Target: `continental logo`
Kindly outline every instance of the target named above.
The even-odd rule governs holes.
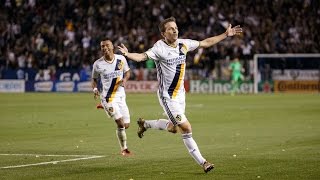
[[[277,92],[319,92],[320,90],[320,82],[318,81],[274,81],[274,91]]]

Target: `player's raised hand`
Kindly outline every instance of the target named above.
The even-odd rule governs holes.
[[[241,27],[239,26],[241,25],[238,25],[232,28],[232,26],[230,23],[226,31],[226,35],[229,36],[239,35],[243,32]]]
[[[118,48],[123,55],[126,56],[128,54],[128,50],[125,45],[121,43],[120,47],[119,45]]]

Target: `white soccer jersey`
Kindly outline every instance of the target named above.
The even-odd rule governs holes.
[[[147,51],[146,53],[148,57],[154,60],[157,68],[157,76],[159,84],[159,96],[164,97],[175,99],[179,93],[185,93],[184,84],[184,79],[186,64],[186,58],[187,52],[192,51],[199,47],[199,41],[192,40],[188,39],[177,39],[177,47],[175,48],[168,45],[162,40],[157,41],[152,48]]]
[[[110,63],[106,61],[104,57],[102,57],[95,61],[93,65],[92,78],[98,78],[99,74],[103,87],[102,96],[105,97],[107,102],[112,102],[113,98],[118,97],[125,96],[125,92],[124,87],[120,86],[119,87],[119,83],[123,78],[124,72],[126,72],[130,69],[127,62],[125,57],[121,55],[115,54],[113,61]]]

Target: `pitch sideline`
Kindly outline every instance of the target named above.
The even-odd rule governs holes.
[[[55,155],[33,154],[0,154],[0,156],[33,156],[38,157],[42,156],[49,157],[80,157],[78,158],[68,159],[55,161],[51,161],[38,163],[28,164],[19,165],[9,166],[0,167],[0,169],[4,169],[17,168],[23,167],[36,166],[50,164],[55,164],[65,162],[77,161],[82,160],[86,160],[91,159],[102,158],[106,156],[90,155]]]

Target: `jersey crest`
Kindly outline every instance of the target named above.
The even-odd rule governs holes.
[[[120,60],[118,60],[116,66],[116,70],[121,70],[123,67],[123,62]]]
[[[181,56],[182,55],[186,55],[187,53],[187,49],[186,45],[182,44],[184,43],[179,43],[179,55]]]

